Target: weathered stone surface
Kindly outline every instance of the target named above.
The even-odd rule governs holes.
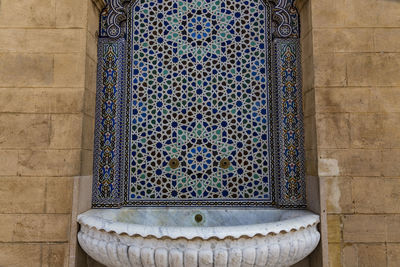
[[[378,148],[382,146],[383,142],[383,125],[384,117],[382,114],[366,113],[355,113],[350,115],[351,139],[351,143],[353,148]]]
[[[361,88],[337,87],[335,88],[316,88],[315,93],[315,102],[316,111],[321,113],[330,112],[365,112],[369,111],[370,96],[371,92],[368,88]],[[399,96],[400,99],[400,93]]]
[[[400,149],[384,149],[382,152],[382,175],[388,177],[399,177],[400,171]]]
[[[30,267],[41,267],[41,244],[30,244],[16,243],[12,244],[8,243],[0,243],[0,263],[2,266],[25,267],[29,266]]]
[[[347,85],[346,66],[346,61],[347,55],[334,53],[325,53],[323,54],[319,54],[313,58],[314,66],[314,83],[315,87],[332,87],[345,86]]]
[[[328,213],[332,214],[333,213],[337,214],[344,213],[354,213],[353,197],[352,188],[352,183],[353,179],[350,177],[324,177],[323,180],[324,180],[325,190],[326,208]]]
[[[375,176],[380,176],[382,172],[385,172],[384,167],[388,163],[382,164],[382,154],[380,150],[366,149],[352,149],[348,150],[334,149],[325,149],[319,151],[319,157],[318,168],[320,176],[356,176],[360,177]]]
[[[70,215],[58,214],[3,214],[0,218],[0,223],[2,227],[0,229],[0,242],[63,242],[68,241],[68,237],[70,221]]]
[[[343,113],[337,113],[331,114],[325,113],[327,114],[317,114],[316,118],[317,134],[318,148],[350,148],[350,125],[349,114]]]
[[[70,213],[72,209],[72,204],[73,182],[73,177],[50,177],[46,179],[46,194],[45,198],[46,204],[46,213]]]
[[[341,224],[341,216],[339,215],[329,215],[327,216],[328,230],[328,242],[331,243],[339,243],[342,241]]]
[[[354,199],[355,211],[358,213],[382,213],[385,209],[385,182],[383,178],[379,177],[371,177],[363,178],[357,177],[353,179],[352,186],[353,195]]]
[[[400,43],[398,38],[395,38],[399,36],[400,36],[400,28],[376,28],[374,31],[374,35],[375,51],[378,52],[400,52]]]
[[[395,267],[400,266],[400,244],[387,244],[387,255],[388,267]]]
[[[321,0],[319,1],[311,1],[312,23],[312,28],[323,27],[339,27],[344,25],[345,14],[344,9],[345,0],[339,0],[333,2],[329,0]]]
[[[386,255],[386,249],[385,244],[359,244],[358,247],[358,260],[359,266],[372,267],[382,266],[386,266],[387,262],[385,261],[387,260]]]
[[[400,87],[375,87],[371,89],[371,90],[369,110],[373,112],[400,112],[400,105],[396,104],[400,102]]]
[[[42,267],[50,267],[65,266],[67,262],[68,248],[68,244],[49,244],[47,245],[43,245],[42,248]]]
[[[84,44],[84,31],[79,29],[0,29],[0,52],[10,52],[33,53],[67,53],[80,52]]]
[[[54,85],[57,87],[83,87],[85,78],[85,67],[83,54],[55,54],[54,57]]]
[[[89,1],[73,0],[56,0],[56,26],[59,28],[83,28],[86,26],[87,14],[87,5]]]
[[[2,186],[0,188],[0,213],[40,213],[44,212],[45,204],[45,193],[46,187],[45,178],[39,177],[0,177],[0,182]]]
[[[0,114],[0,148],[6,149],[9,148],[21,148],[44,147],[48,147],[50,138],[49,134],[50,126],[50,115],[22,114]]]
[[[343,240],[346,242],[386,242],[386,223],[385,225],[386,217],[383,215],[343,215]]]
[[[0,53],[0,87],[36,87],[51,86],[53,83],[53,55],[45,54],[32,54],[10,53]]]
[[[346,56],[347,66],[347,73],[348,85],[353,86],[400,86],[400,75],[398,75],[398,70],[400,67],[400,54],[396,53],[367,54],[364,53],[358,53]]]
[[[83,119],[83,123],[82,142],[82,147],[89,150],[93,150],[94,140],[94,132],[95,124],[94,117],[89,117],[91,116],[84,115]]]
[[[54,113],[51,117],[50,147],[53,148],[80,148],[82,140],[82,115],[74,114],[75,115],[69,114],[62,114],[54,115]]]
[[[330,243],[328,244],[329,258],[329,267],[340,267],[342,266],[341,261],[341,245],[338,243]]]
[[[83,107],[83,88],[43,88],[0,88],[0,112],[7,113],[78,113],[82,111]]]
[[[55,0],[26,0],[22,1],[8,0],[2,0],[0,7],[0,27],[25,27],[29,28],[46,27],[51,27],[55,26]]]
[[[314,49],[316,53],[326,53],[333,52],[337,53],[342,52],[374,52],[374,29],[356,28],[336,28],[334,29],[317,29],[313,30]]]
[[[387,238],[387,242],[395,242],[400,243],[400,214],[394,214],[390,215],[386,215],[386,226]]]
[[[1,161],[0,168],[0,176],[6,176],[17,175],[18,173],[18,156],[19,152],[16,150],[0,150],[0,163]]]
[[[19,152],[18,165],[18,174],[26,176],[70,176],[79,175],[80,165],[80,150],[25,150]]]

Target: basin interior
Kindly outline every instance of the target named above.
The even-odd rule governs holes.
[[[227,209],[219,208],[135,208],[123,208],[119,210],[98,210],[98,215],[105,219],[111,220],[116,222],[149,226],[176,227],[191,227],[195,226],[210,227],[221,227],[262,224],[282,221],[309,214],[309,212],[302,210],[281,210],[270,208],[263,209],[239,208],[231,208]]]

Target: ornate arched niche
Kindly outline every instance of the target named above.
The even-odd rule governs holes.
[[[305,208],[304,162],[299,35],[299,17],[292,0],[275,0],[266,2],[259,0],[111,0],[101,14],[99,41],[93,195],[93,207],[150,206],[274,206],[282,208]]]

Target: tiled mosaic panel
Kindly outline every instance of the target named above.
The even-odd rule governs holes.
[[[274,42],[275,67],[276,79],[275,83],[278,89],[277,105],[282,105],[277,109],[278,125],[277,133],[279,142],[279,152],[280,160],[277,164],[281,165],[276,169],[280,171],[278,174],[280,188],[279,192],[279,205],[289,207],[294,205],[305,205],[305,187],[304,180],[305,174],[303,140],[302,103],[301,99],[300,48],[298,39],[276,39]]]
[[[150,1],[143,0],[132,7],[132,26],[129,39],[132,52],[130,81],[132,89],[131,99],[130,168],[130,200],[214,199],[223,200],[241,199],[270,200],[272,196],[271,189],[270,143],[268,88],[268,37],[269,21],[267,9],[259,0],[237,1],[203,0],[199,1],[167,0]]]
[[[121,117],[120,113],[122,108],[121,102],[123,98],[123,67],[124,43],[122,40],[116,41],[105,39],[100,39],[98,54],[99,60],[97,82],[98,86],[96,100],[96,124],[94,166],[94,177],[97,178],[93,184],[93,202],[108,205],[118,205],[118,201],[122,201],[121,191],[122,185],[120,177],[121,173],[119,168],[120,160],[121,123],[120,121]]]

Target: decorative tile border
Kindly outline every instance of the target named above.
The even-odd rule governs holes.
[[[132,53],[128,44],[124,51],[125,37],[130,40],[129,31],[121,30],[121,25],[125,25],[129,28],[132,21],[125,19],[130,16],[126,10],[131,10],[130,5],[124,5],[125,9],[121,10],[120,0],[111,0],[109,4],[103,11],[100,22],[101,26],[99,46],[99,60],[94,167],[93,200],[93,207],[148,206],[277,206],[285,208],[301,208],[305,206],[304,164],[303,137],[301,106],[301,95],[300,56],[299,42],[297,38],[275,38],[279,37],[299,37],[298,17],[291,1],[282,0],[273,4],[272,13],[273,23],[272,28],[274,40],[267,45],[267,50],[269,57],[274,62],[269,61],[267,68],[273,76],[273,86],[269,84],[269,94],[270,106],[269,112],[270,120],[270,142],[275,145],[275,149],[270,149],[271,172],[271,199],[229,199],[225,200],[193,199],[180,200],[172,199],[166,200],[154,199],[132,200],[129,194],[131,188],[129,179],[120,177],[129,177],[130,171],[130,129],[124,126],[129,125],[131,119],[130,108],[132,95],[130,90],[124,92],[124,88],[132,88],[131,79],[125,79],[131,76],[130,67],[125,75],[127,63],[131,62]],[[112,36],[125,36],[114,40]]]

